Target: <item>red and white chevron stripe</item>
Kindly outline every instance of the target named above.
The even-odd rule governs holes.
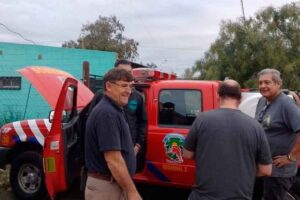
[[[51,128],[51,124],[48,119],[31,119],[33,120],[28,120],[13,122],[11,127],[12,129],[11,131],[18,135],[19,139],[23,142],[28,141],[28,138],[34,137],[42,146],[44,145],[44,141],[45,137],[49,132]]]

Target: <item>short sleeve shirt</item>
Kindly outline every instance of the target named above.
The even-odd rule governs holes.
[[[143,97],[137,90],[133,89],[129,98],[128,103],[124,108],[131,133],[132,139],[134,144],[138,143],[139,145],[143,146],[145,141],[146,128],[147,124],[147,118],[144,101]],[[96,92],[96,93],[90,104],[88,112],[89,114],[97,104],[102,98],[104,94],[103,95],[103,90],[100,90]]]
[[[110,174],[107,164],[104,157],[104,152],[109,151],[120,151],[126,163],[128,170],[131,175],[134,175],[136,163],[136,160],[133,148],[134,149],[128,124],[123,109],[118,106],[114,101],[107,96],[104,95],[102,99],[96,106],[92,111],[89,116],[86,124],[85,141],[85,156],[86,166],[89,172],[99,172],[105,174]]]
[[[232,109],[226,109],[224,108],[199,114],[194,122],[184,143],[184,146],[187,150],[195,152],[196,168],[196,184],[189,199],[194,200],[211,199],[209,200],[230,199],[251,199],[253,190],[254,180],[256,173],[256,168],[257,164],[271,164],[271,157],[268,143],[263,129],[257,121],[238,110]]]
[[[287,155],[292,148],[296,138],[296,132],[300,131],[300,110],[290,97],[284,94],[280,94],[275,100],[268,104],[266,103],[266,99],[263,97],[259,100],[256,111],[255,118],[260,121],[266,133],[270,147],[272,155],[272,157],[279,155]],[[293,162],[291,165],[287,165],[283,167],[279,168],[273,166],[272,173],[272,177],[290,177],[295,175],[297,171],[297,163]]]

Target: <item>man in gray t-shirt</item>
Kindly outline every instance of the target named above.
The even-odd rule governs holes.
[[[292,99],[281,92],[282,81],[280,77],[280,72],[275,69],[264,69],[259,74],[259,89],[262,96],[258,103],[256,111],[255,117],[262,125],[265,131],[270,147],[273,160],[272,174],[271,177],[265,178],[263,180],[263,192],[264,200],[283,200],[292,184],[297,171],[297,161],[300,151],[300,141],[297,136],[300,130],[300,110]],[[261,199],[260,198],[253,198],[255,199]]]
[[[195,159],[196,163],[196,183],[189,197],[189,200],[204,200],[241,199],[250,200],[252,197],[253,188],[255,176],[266,176],[271,174],[271,156],[269,146],[264,131],[257,121],[238,110],[238,106],[241,99],[240,85],[235,81],[231,80],[227,80],[220,84],[218,92],[220,99],[220,109],[201,113],[197,117],[192,126],[184,144],[184,157],[190,159]]]

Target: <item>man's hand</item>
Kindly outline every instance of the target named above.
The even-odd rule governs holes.
[[[273,159],[272,164],[276,167],[280,168],[286,165],[288,165],[292,163],[288,158],[287,155],[281,155],[273,157]]]
[[[138,192],[133,192],[135,193],[129,193],[127,194],[128,198],[128,200],[142,200],[142,198]]]
[[[139,151],[140,151],[141,147],[139,144],[136,144],[134,147],[134,151],[136,157]]]
[[[104,156],[107,163],[109,169],[114,179],[121,188],[127,193],[128,199],[129,200],[141,200],[141,198],[137,190],[129,173],[128,170],[127,166],[124,160],[120,151],[106,151],[105,153],[104,151]]]
[[[194,160],[195,158],[195,153],[192,151],[186,150],[188,149],[183,148],[183,157],[186,159],[190,159]]]

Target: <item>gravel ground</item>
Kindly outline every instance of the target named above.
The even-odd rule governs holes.
[[[0,169],[0,199],[3,200],[17,200],[12,193],[11,190],[9,182],[9,167],[5,170]]]
[[[0,169],[0,188],[3,189],[8,189],[10,187],[9,182],[9,169],[4,170]]]

